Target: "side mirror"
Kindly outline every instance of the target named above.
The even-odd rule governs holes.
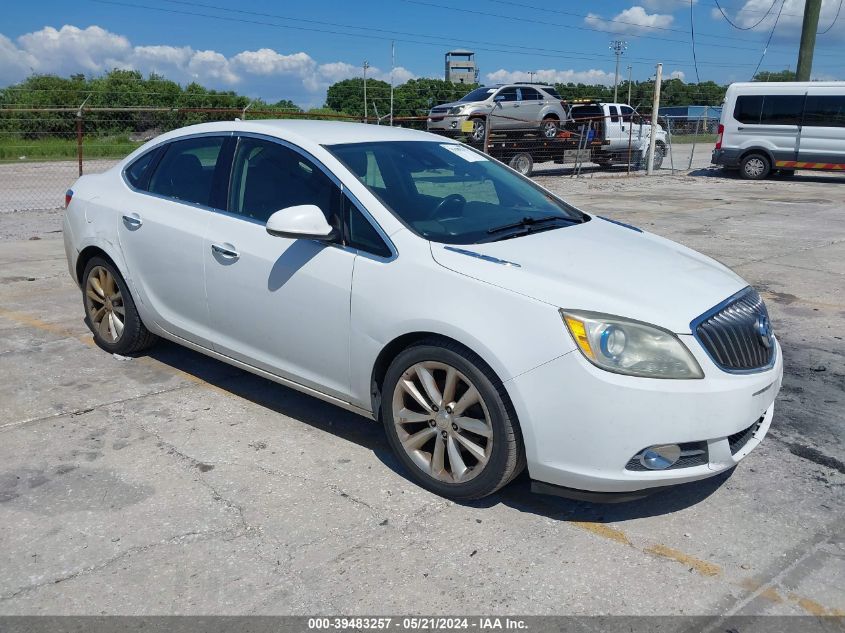
[[[289,207],[275,212],[271,215],[266,224],[266,230],[270,235],[295,239],[306,239],[331,240],[335,238],[336,232],[329,224],[320,208],[315,205],[308,204]]]

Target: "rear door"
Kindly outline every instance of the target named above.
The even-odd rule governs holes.
[[[608,104],[604,106],[607,117],[605,119],[606,133],[606,137],[610,142],[610,150],[620,150],[623,146],[627,148],[628,137],[626,132],[623,134],[624,127],[621,112],[619,106],[615,104]]]
[[[527,120],[522,127],[529,127],[535,125],[539,125],[541,118],[541,111],[544,105],[543,96],[536,90],[529,87],[522,87],[518,89],[520,94],[519,105],[520,118]]]
[[[811,88],[806,98],[799,145],[798,161],[810,163],[816,168],[845,169],[845,95],[840,88]]]
[[[118,221],[118,237],[127,265],[130,281],[139,299],[161,328],[177,336],[204,346],[209,346],[209,322],[203,275],[203,235],[214,207],[221,207],[225,202],[219,186],[227,180],[231,137],[215,134],[174,141],[166,146],[151,175],[139,189],[133,186],[131,194],[122,200]]]

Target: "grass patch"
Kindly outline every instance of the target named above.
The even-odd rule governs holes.
[[[53,137],[38,139],[28,139],[12,137],[0,137],[0,160],[7,161],[26,161],[71,160],[77,159],[77,138],[57,138]],[[114,136],[110,137],[83,137],[83,159],[108,158],[123,158],[142,144],[141,142],[133,142],[126,136]]]
[[[673,133],[671,140],[673,145],[678,144],[690,144],[694,142],[701,144],[715,143],[717,138],[717,134],[702,134],[694,135],[696,134],[674,135]]]

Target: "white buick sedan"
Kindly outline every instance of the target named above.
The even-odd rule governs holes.
[[[237,121],[190,126],[158,137],[103,174],[82,176],[66,194],[64,237],[70,273],[81,288],[86,320],[98,345],[109,353],[137,354],[161,337],[381,422],[397,456],[416,483],[454,500],[489,496],[527,467],[535,491],[593,498],[635,496],[667,485],[702,479],[736,466],[767,434],[782,376],[782,357],[761,298],[745,281],[717,262],[680,245],[632,227],[583,212],[509,168],[466,145],[422,132],[360,124],[302,121]]]

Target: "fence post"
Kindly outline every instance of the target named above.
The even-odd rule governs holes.
[[[653,175],[653,162],[656,139],[656,130],[658,113],[660,101],[660,94],[662,78],[662,63],[658,63],[656,67],[656,72],[654,89],[653,106],[651,117],[651,126],[648,151],[647,156],[647,175]]]
[[[490,117],[490,113],[487,113],[485,119],[485,133],[483,143],[483,151],[485,154],[489,153],[489,146],[490,124],[491,124]]]
[[[83,176],[83,109],[85,105],[90,98],[90,93],[81,104],[76,114],[77,153],[78,165],[78,176]]]
[[[697,122],[696,131],[693,140],[692,147],[690,155],[688,167],[688,171],[691,170],[697,138],[701,124],[702,120],[700,116]]]

